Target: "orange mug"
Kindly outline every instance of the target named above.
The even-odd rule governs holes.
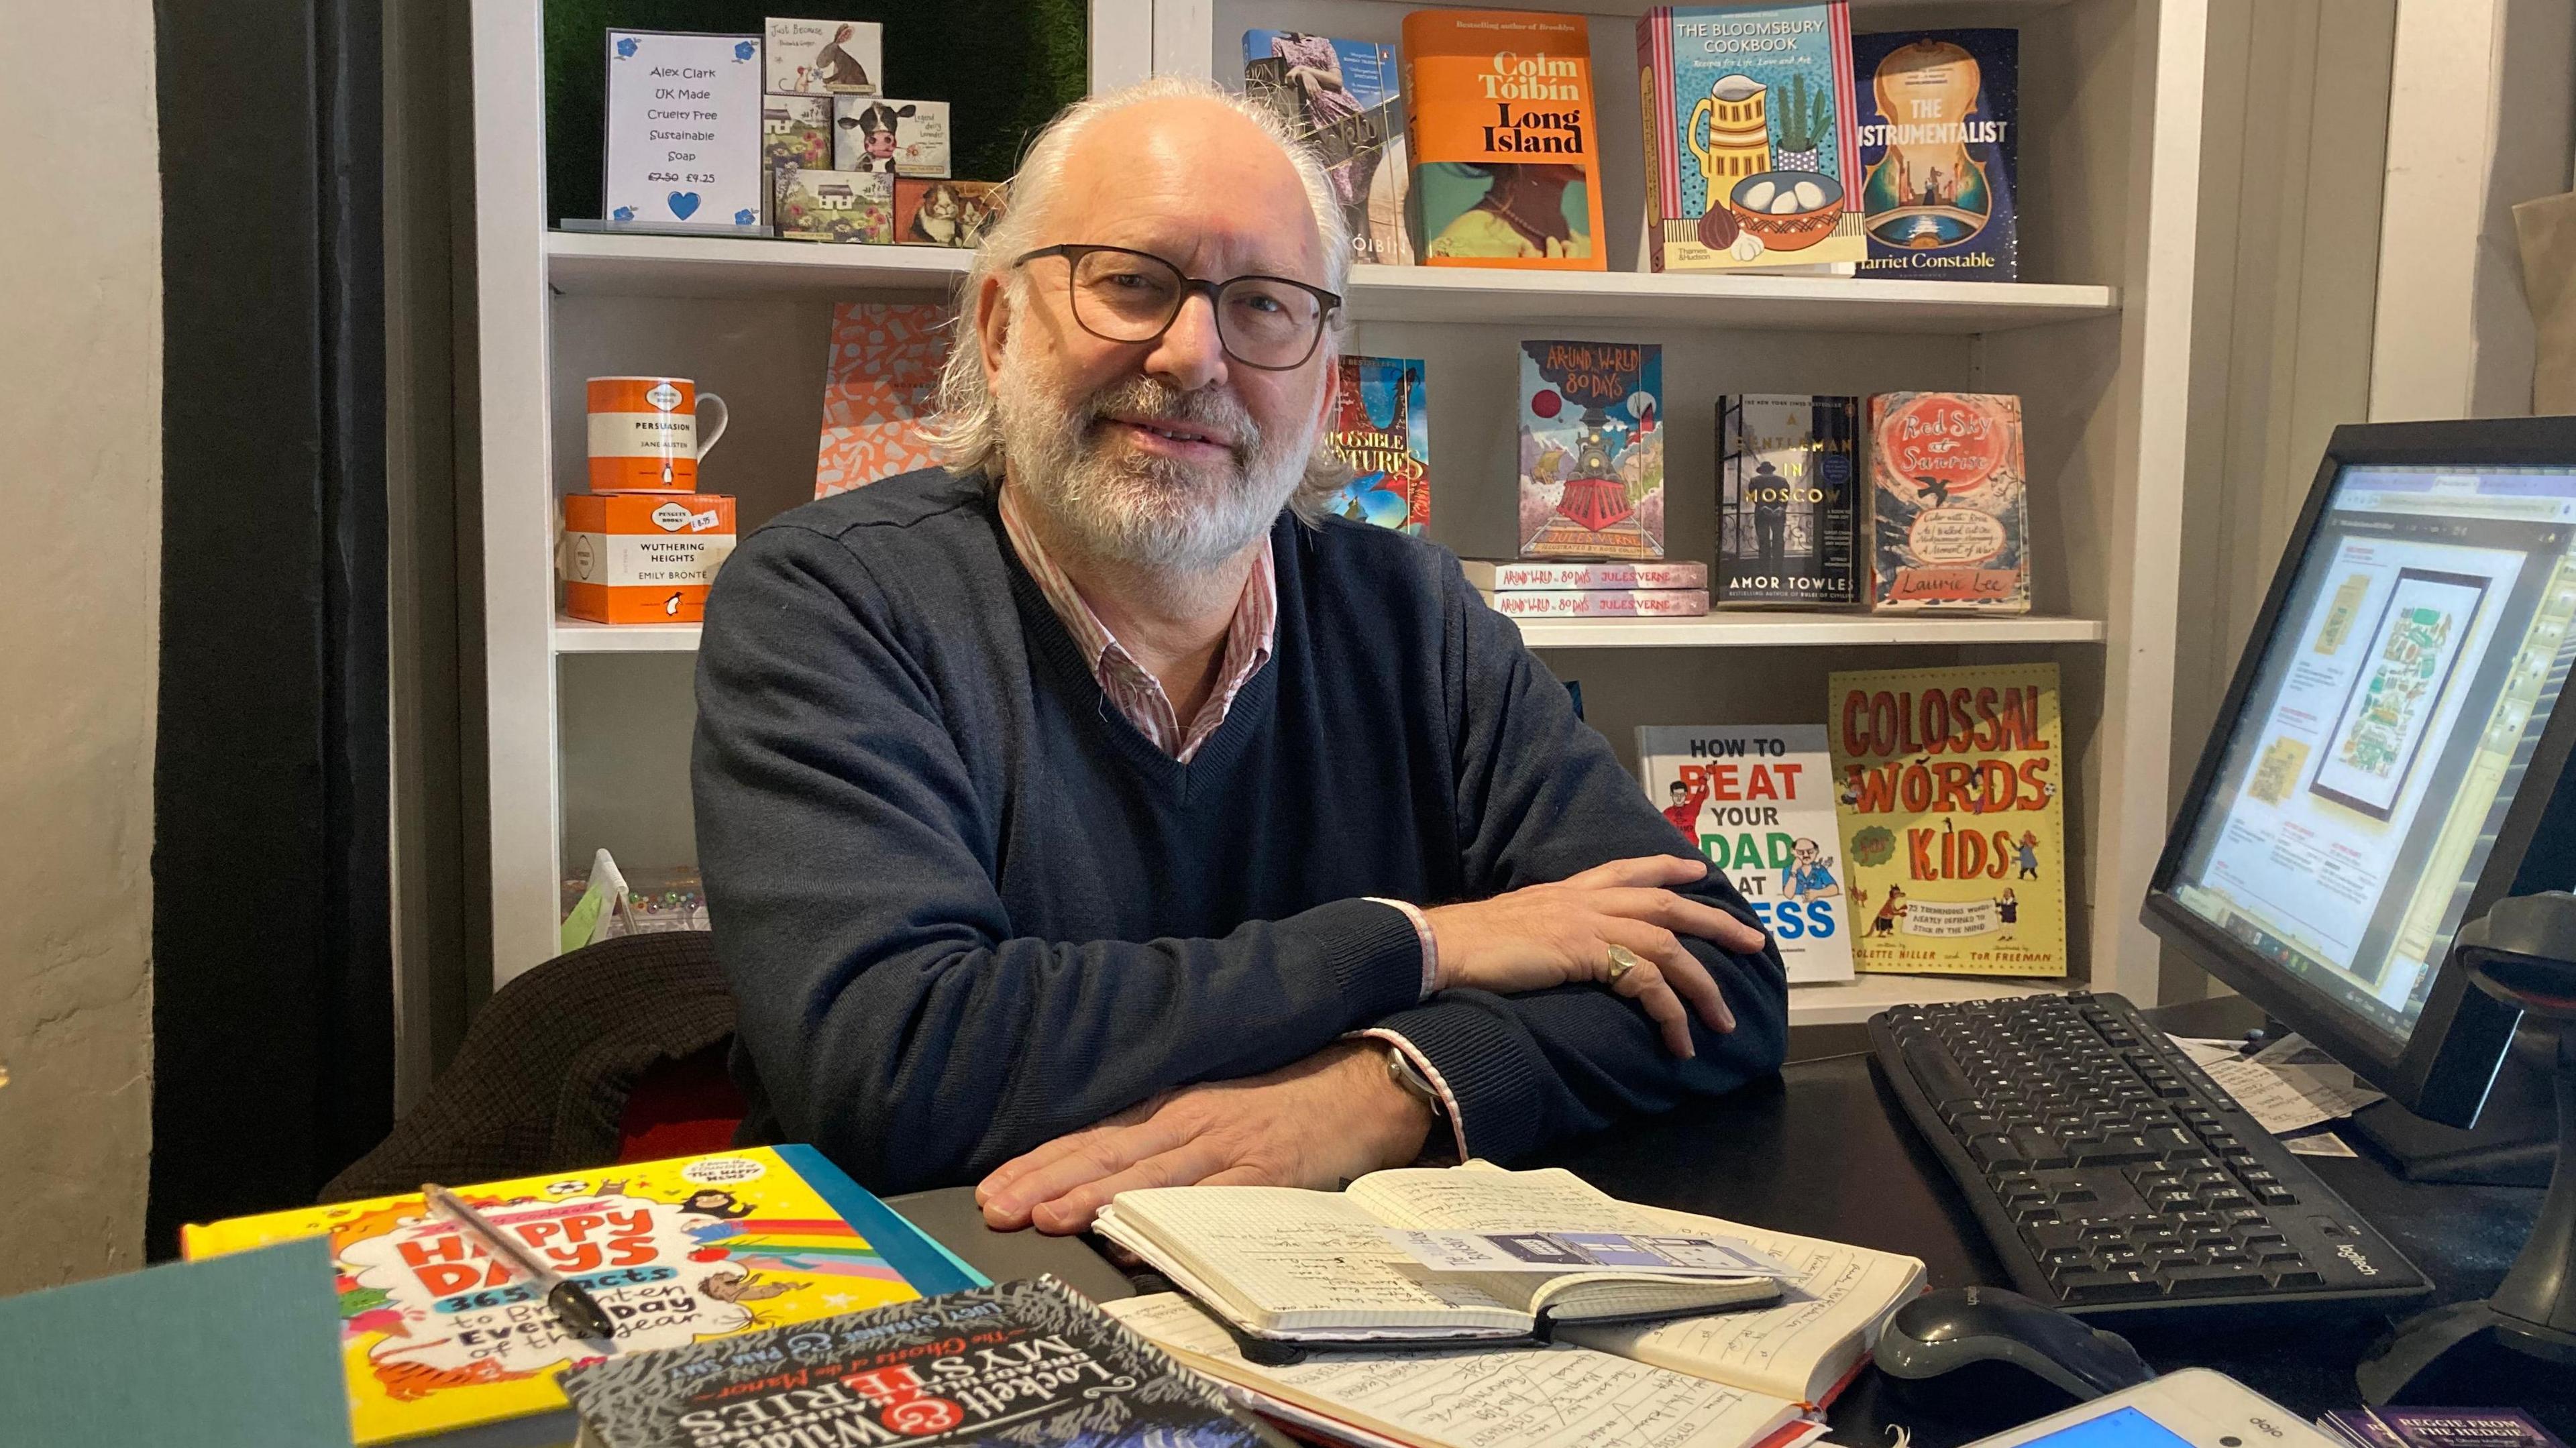
[[[696,493],[699,460],[719,442],[730,418],[721,396],[699,393],[693,380],[674,377],[595,377],[587,380],[587,397],[590,489],[598,493],[629,492]],[[699,404],[711,404],[716,412],[712,434],[699,441]]]

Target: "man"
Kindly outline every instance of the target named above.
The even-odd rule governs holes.
[[[1347,237],[1328,181],[1269,118],[1207,88],[1165,79],[1075,106],[1032,146],[1006,212],[967,276],[937,438],[955,470],[906,475],[792,511],[743,542],[713,592],[699,661],[696,818],[718,949],[737,997],[755,1132],[812,1141],[879,1191],[973,1181],[992,1224],[1076,1231],[1119,1189],[1203,1181],[1321,1186],[1433,1153],[1510,1159],[1631,1112],[1667,1109],[1776,1069],[1786,1036],[1783,970],[1742,901],[1678,839],[1446,552],[1393,531],[1301,516],[1347,474],[1318,465]]]

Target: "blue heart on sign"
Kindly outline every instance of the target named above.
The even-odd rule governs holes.
[[[676,217],[682,220],[689,218],[700,205],[700,196],[694,192],[672,192],[667,199],[669,208]]]

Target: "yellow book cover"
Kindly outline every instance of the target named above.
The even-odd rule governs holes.
[[[572,1338],[533,1292],[449,1222],[428,1214],[420,1193],[243,1217],[182,1228],[182,1252],[193,1261],[308,1236],[330,1237],[341,1310],[343,1355],[354,1442],[367,1446],[570,1409],[555,1378],[576,1364],[825,1317],[987,1284],[985,1279],[895,1214],[809,1147],[785,1146],[537,1176],[456,1189],[463,1199],[594,1294],[618,1326],[613,1344]]]
[[[1829,683],[1829,742],[1848,877],[1855,966],[1860,972],[2057,976],[2068,969],[2062,784],[2065,776],[2056,664],[1834,672]]]

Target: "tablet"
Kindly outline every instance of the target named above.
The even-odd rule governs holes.
[[[2186,1369],[1978,1441],[1969,1448],[2340,1448],[2330,1438],[2294,1414],[2222,1374],[2205,1369]]]

